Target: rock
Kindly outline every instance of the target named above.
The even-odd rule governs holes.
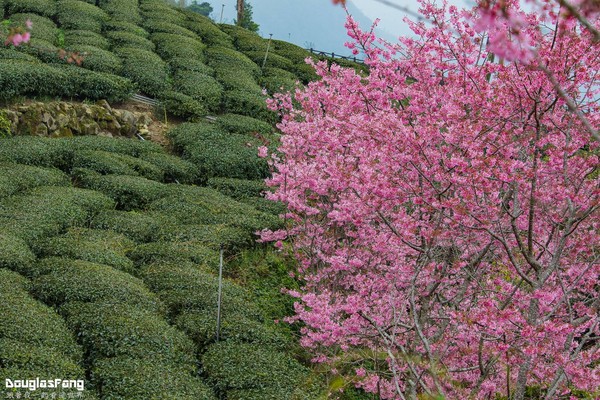
[[[100,100],[95,104],[103,108],[110,113],[112,113],[112,109],[109,104],[106,100]]]

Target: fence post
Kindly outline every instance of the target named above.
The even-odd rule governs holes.
[[[222,282],[223,260],[223,244],[221,244],[220,247],[219,275],[218,282],[218,288],[217,311],[217,315],[216,338],[216,342],[219,342],[220,338],[221,314],[222,289]]]
[[[264,68],[266,64],[267,59],[269,51],[272,38],[273,34],[271,32],[267,47],[265,54],[265,56],[262,65],[261,70],[264,70]]]

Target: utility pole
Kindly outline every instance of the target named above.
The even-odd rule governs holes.
[[[270,46],[273,34],[271,32],[269,39],[267,46],[267,47],[261,69],[264,70],[266,64],[269,51],[270,50]]]
[[[237,24],[238,26],[242,26],[243,17],[244,13],[244,0],[237,0]]]
[[[220,255],[219,270],[218,287],[217,310],[217,315],[216,338],[217,343],[220,339],[221,321],[221,312],[222,292],[222,288],[223,256],[223,250],[224,252],[223,244],[220,245]]]
[[[223,19],[223,13],[225,5],[226,4],[222,4],[221,14],[220,15],[220,19],[219,23],[222,23]]]

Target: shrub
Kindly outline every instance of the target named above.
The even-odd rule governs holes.
[[[253,134],[257,133],[263,135],[267,135],[273,132],[273,127],[268,123],[248,116],[236,114],[224,114],[217,117],[217,124],[221,127],[223,131],[239,134]]]
[[[131,23],[138,24],[142,21],[138,8],[138,0],[100,0],[99,4],[100,8],[110,15],[112,21],[126,21]]]
[[[160,94],[159,98],[163,107],[169,114],[193,121],[197,121],[207,114],[208,112],[204,104],[197,100],[185,94],[174,91],[167,91]]]
[[[79,53],[83,57],[83,61],[82,65],[84,68],[99,72],[115,74],[119,74],[121,70],[122,66],[121,60],[111,52],[102,49],[98,47],[87,45],[72,45],[67,46],[67,50]]]
[[[140,9],[145,20],[155,20],[162,21],[177,25],[183,26],[185,22],[185,16],[178,10],[161,1],[157,2],[149,3],[143,3],[140,5]]]
[[[174,87],[180,92],[198,101],[202,104],[209,110],[216,111],[220,108],[223,89],[220,83],[215,78],[198,72],[188,71],[181,71],[174,74]]]
[[[137,83],[142,92],[151,96],[157,96],[170,88],[168,69],[164,61],[157,55],[149,51],[137,49],[129,47],[123,47],[114,51],[122,59],[123,63],[122,75]]]
[[[195,60],[203,60],[204,58],[203,52],[205,45],[198,40],[185,36],[168,33],[154,33],[149,36],[151,40],[156,46],[156,51],[165,61],[175,57],[188,58]]]
[[[157,263],[172,263],[180,265],[184,263],[189,262],[213,269],[218,265],[219,259],[219,255],[216,250],[210,249],[201,243],[196,241],[189,241],[185,242],[159,242],[142,244],[133,249],[128,255],[137,265],[141,265]]]
[[[67,175],[59,170],[43,168],[19,164],[5,163],[0,163],[0,198],[4,197],[29,189],[40,186],[70,186],[70,181]]]
[[[92,370],[92,380],[101,390],[102,399],[109,400],[125,399],[132,400],[163,399],[198,400],[216,400],[212,391],[201,379],[192,376],[189,372],[175,365],[145,358],[143,359],[122,356],[98,361]]]
[[[38,14],[45,17],[52,17],[56,12],[56,5],[54,0],[5,0],[7,12],[9,15],[19,13],[31,13]]]
[[[287,70],[293,68],[293,62],[288,59],[273,52],[269,52],[265,63],[265,67],[275,68],[279,68]],[[266,52],[258,51],[244,51],[244,54],[247,56],[258,65],[261,66],[263,65],[264,59]]]
[[[146,51],[153,52],[156,48],[154,44],[143,35],[138,34],[140,33],[122,30],[105,32],[105,37],[111,42],[113,48],[121,48],[136,49],[140,51]]]
[[[292,72],[295,74],[302,83],[306,84],[312,81],[316,81],[321,78],[316,74],[314,67],[310,65],[302,63],[295,64]]]
[[[129,22],[129,20],[125,21],[119,21],[112,19],[108,21],[104,24],[105,31],[105,35],[108,36],[115,34],[117,32],[127,32],[146,39],[149,35],[149,33],[135,23]],[[150,50],[154,49],[152,47]]]
[[[275,68],[272,68],[270,71],[261,77],[260,82],[267,90],[270,94],[276,93],[293,91],[296,88],[298,79],[295,75],[286,71]]]
[[[275,122],[277,115],[272,111],[267,108],[265,95],[264,96],[259,93],[255,93],[242,90],[230,90],[223,93],[223,107],[227,112],[245,115],[265,121],[270,122]]]
[[[59,24],[63,29],[86,30],[100,33],[104,22],[108,20],[108,15],[101,9],[92,4],[76,0],[59,0],[57,4],[57,16]]]
[[[261,72],[259,67],[251,60],[243,54],[231,49],[223,47],[211,47],[206,50],[206,54],[209,65],[218,70],[222,67],[241,73],[247,73],[256,78],[260,75]]]
[[[197,34],[190,30],[175,24],[174,24],[160,20],[149,19],[143,22],[143,26],[148,32],[155,33],[164,33],[171,34],[188,37],[195,40],[199,39]]]
[[[169,309],[170,315],[175,316],[186,310],[206,311],[216,313],[217,300],[218,280],[215,276],[189,265],[159,264],[154,264],[142,269],[142,279],[164,302]],[[222,287],[222,310],[223,314],[233,313],[251,318],[260,318],[260,314],[252,304],[248,302],[247,294],[242,288],[225,280]]]
[[[126,304],[149,311],[160,312],[161,306],[156,296],[147,289],[141,280],[108,266],[79,260],[54,259],[46,262],[51,270],[48,274],[36,278],[33,283],[33,294],[48,305],[57,306],[73,301],[84,302],[113,302],[121,304]]]
[[[141,159],[154,165],[164,172],[164,181],[169,183],[174,182],[185,184],[189,184],[193,183],[197,180],[198,176],[197,168],[194,164],[172,155],[164,153],[148,153],[140,156]]]
[[[222,341],[242,343],[252,343],[256,345],[281,350],[285,349],[287,343],[286,338],[264,324],[237,314],[232,312],[223,314],[221,321],[220,340]],[[208,311],[185,311],[176,318],[176,326],[190,337],[196,344],[201,352],[209,345],[215,342],[216,314],[213,309]]]
[[[256,238],[252,233],[240,228],[224,224],[189,224],[185,225],[181,225],[173,229],[170,233],[169,239],[173,241],[186,243],[191,241],[199,243],[211,249],[218,250],[222,245],[230,254],[234,254],[242,249],[252,246]]]
[[[51,348],[75,361],[79,361],[81,357],[81,352],[74,339],[60,316],[49,307],[35,300],[25,291],[23,278],[11,271],[0,269],[0,338],[16,340],[32,346],[41,346]]]
[[[37,13],[17,13],[10,15],[10,19],[11,23],[16,26],[25,26],[26,21],[29,20],[32,22],[31,37],[35,39],[43,39],[55,45],[58,33],[58,29],[56,25],[52,20]],[[14,0],[18,3],[21,3],[17,0]]]
[[[17,50],[5,47],[0,47],[0,60],[9,60],[26,61],[30,63],[39,63],[40,60],[36,57],[22,52]],[[0,96],[1,98],[5,96]]]
[[[61,141],[47,138],[24,136],[16,136],[2,139],[0,149],[0,160],[27,165],[45,167],[54,167],[64,169],[69,168],[71,163],[72,152],[62,145]]]
[[[215,189],[227,196],[237,200],[241,200],[253,197],[261,197],[263,192],[264,192],[268,189],[263,180],[245,180],[233,178],[212,178],[207,181],[207,186]]]
[[[93,46],[104,50],[108,50],[110,45],[108,40],[101,35],[97,33],[89,31],[83,30],[69,30],[64,32],[64,43],[65,47],[80,46]],[[73,49],[77,52],[79,50]]]
[[[63,236],[56,236],[41,242],[36,246],[38,254],[43,257],[56,256],[82,260],[94,263],[107,265],[126,272],[134,272],[133,262],[127,258],[125,254],[134,246],[133,242],[128,239],[124,236],[113,232],[101,230],[79,229],[72,229]]]
[[[169,188],[161,183],[141,177],[122,175],[101,175],[90,170],[78,169],[73,171],[79,183],[84,187],[99,191],[105,194],[116,201],[119,208],[125,210],[143,209],[148,204],[169,194]]]
[[[305,59],[309,57],[316,58],[311,52],[301,47],[288,42],[283,41],[279,40],[272,40],[271,44],[272,46],[272,50],[277,54],[290,60],[295,64],[305,64]]]
[[[210,67],[201,61],[188,58],[183,58],[175,57],[168,61],[169,66],[172,72],[185,71],[189,71],[201,73],[207,75],[214,76],[214,70]]]
[[[164,177],[164,171],[152,163],[126,154],[116,154],[108,151],[92,150],[83,150],[74,153],[73,164],[73,168],[86,168],[102,174],[108,174],[142,176],[150,180],[162,181]],[[149,153],[156,155],[167,155],[160,153]]]
[[[149,141],[142,141],[124,138],[112,138],[96,136],[84,136],[62,139],[49,139],[48,142],[58,142],[63,141],[62,144],[73,151],[92,150],[106,151],[107,152],[123,154],[135,157],[139,157],[151,153],[161,153],[164,151],[160,145]]]
[[[108,210],[98,214],[91,223],[91,227],[98,229],[109,229],[124,235],[133,240],[139,243],[143,243],[150,242],[162,239],[168,230],[174,223],[172,219],[158,213],[141,212],[131,211]]]
[[[268,44],[268,40],[262,38],[257,34],[239,26],[222,24],[221,29],[226,32],[229,36],[233,38],[235,47],[239,50],[244,51],[260,51],[265,52]]]
[[[72,302],[61,307],[61,312],[66,315],[67,323],[77,334],[79,339],[87,353],[89,362],[93,363],[103,358],[123,356],[140,358],[147,357],[156,362],[174,363],[189,373],[195,369],[194,345],[185,335],[167,323],[163,318],[158,315],[127,304],[105,303],[88,303]]]
[[[258,157],[257,149],[261,142],[253,138],[241,135],[226,133],[218,128],[208,124],[199,124],[185,123],[167,133],[176,149],[183,153],[184,157],[198,166],[201,177],[208,178],[217,176],[226,177],[232,177],[244,179],[261,179],[268,177],[268,167],[266,161]]]
[[[54,71],[64,71],[69,79],[67,81],[69,85],[63,89],[61,95],[65,97],[71,97],[94,100],[104,99],[110,102],[118,102],[129,98],[133,92],[134,86],[130,80],[122,77],[106,73],[87,70],[73,65],[62,65],[54,67]]]
[[[51,347],[24,342],[18,339],[8,339],[4,338],[0,340],[0,371],[0,379],[4,382],[6,378],[13,379],[17,377],[29,378],[38,376],[41,377],[61,377],[61,379],[83,379],[85,376],[85,371],[80,367],[78,363]]]
[[[204,370],[210,379],[218,389],[226,391],[233,389],[243,390],[254,389],[279,389],[285,392],[292,392],[308,378],[308,370],[286,354],[246,343],[220,342],[210,346],[202,358],[202,362]]]
[[[25,53],[33,56],[47,63],[53,63],[62,62],[58,55],[59,49],[52,43],[56,39],[53,37],[49,37],[48,40],[37,38],[33,38],[25,45],[19,47],[19,51],[21,51]]]
[[[17,237],[6,234],[0,234],[0,268],[6,268],[22,274],[26,274],[31,271],[36,259],[36,258],[25,241]]]
[[[220,30],[216,24],[209,18],[195,12],[188,10],[182,10],[187,19],[185,26],[199,35],[203,42],[211,46],[219,46],[233,48],[232,38],[228,35]]]

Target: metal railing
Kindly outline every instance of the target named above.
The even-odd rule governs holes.
[[[336,58],[345,60],[355,62],[355,63],[364,64],[364,60],[358,58],[354,56],[344,56],[331,52],[331,53],[318,50],[311,48],[307,49],[307,50],[316,55],[328,57],[332,58]]]

